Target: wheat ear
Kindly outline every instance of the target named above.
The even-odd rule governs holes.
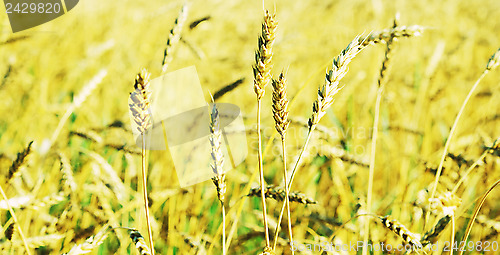
[[[443,167],[444,161],[448,152],[449,147],[454,134],[458,125],[458,123],[464,111],[467,104],[474,93],[480,82],[484,78],[488,72],[493,70],[499,65],[500,61],[500,47],[489,59],[484,70],[480,76],[476,81],[470,90],[468,94],[464,100],[459,111],[458,112],[446,141],[440,161],[433,185],[431,194],[430,199],[433,200],[435,196],[436,191],[439,180]],[[430,209],[426,214],[425,222],[426,224],[430,214]]]
[[[390,29],[388,29],[372,32],[368,36],[360,38],[360,44],[364,47],[370,44],[386,43],[391,40],[391,41],[398,38],[419,36],[424,32],[424,27],[417,25],[410,26],[394,26]]]
[[[63,184],[63,188],[66,195],[71,196],[74,191],[75,193],[76,187],[77,189],[76,184],[71,167],[71,165],[68,159],[64,153],[60,151],[59,155],[60,161],[60,170],[62,174]]]
[[[277,201],[281,202],[285,201],[286,195],[286,191],[283,187],[279,187],[274,185],[268,185],[265,190],[265,194],[266,198],[271,198]],[[306,196],[305,194],[297,192],[290,192],[289,191],[288,198],[290,202],[294,202],[302,204],[318,204],[316,203],[318,202],[313,199]],[[260,187],[254,187],[256,188],[251,188],[247,196],[253,197],[257,197],[260,196],[260,191],[261,193]]]
[[[146,69],[142,69],[140,73],[136,76],[134,87],[135,91],[131,93],[131,100],[132,102],[129,106],[133,116],[134,120],[137,124],[137,128],[141,135],[142,139],[142,151],[141,155],[142,163],[142,175],[143,193],[144,205],[147,223],[150,247],[153,254],[154,255],[154,246],[153,242],[151,224],[149,215],[149,211],[147,189],[146,166],[146,144],[145,133],[152,125],[150,104],[151,105],[150,75],[150,74]]]
[[[424,246],[432,242],[446,227],[451,220],[451,216],[449,215],[445,215],[445,216],[441,218],[433,228],[425,233],[422,237],[420,241]]]
[[[360,43],[360,38],[358,35],[333,61],[332,68],[326,72],[324,85],[318,89],[318,97],[313,104],[313,112],[308,123],[310,130],[319,122],[333,102],[334,101],[334,97],[342,88],[340,86],[340,82],[347,73],[349,64],[352,60],[364,47]]]
[[[258,40],[258,49],[255,54],[256,62],[255,66],[253,66],[254,80],[254,90],[257,96],[257,121],[258,143],[258,153],[259,175],[261,187],[261,195],[263,216],[263,220],[265,232],[266,247],[270,247],[268,226],[267,219],[267,214],[264,190],[264,179],[262,157],[262,143],[260,125],[261,100],[265,93],[265,88],[268,84],[271,78],[273,47],[277,25],[277,21],[275,19],[275,15],[271,15],[267,9],[264,14],[264,20],[262,24],[262,28],[261,35]]]
[[[31,147],[33,143],[33,141],[31,141],[28,145],[23,151],[18,153],[15,161],[13,161],[13,162],[9,169],[6,182],[7,182],[16,174],[19,169],[24,163],[26,159],[31,152]]]
[[[226,251],[225,218],[225,210],[224,203],[225,199],[226,187],[225,174],[223,169],[224,163],[224,157],[222,149],[222,132],[220,128],[220,124],[219,113],[215,103],[212,97],[212,106],[210,114],[210,121],[209,126],[210,132],[209,139],[211,147],[211,155],[212,161],[211,168],[215,175],[212,179],[213,182],[216,187],[217,193],[218,198],[221,204],[222,212],[222,243],[223,255],[225,255]]]
[[[166,73],[168,66],[173,58],[173,52],[180,39],[183,26],[187,17],[188,5],[184,4],[179,13],[179,14],[174,23],[174,25],[170,31],[164,51],[164,56],[162,62],[162,74]]]
[[[134,229],[130,229],[128,230],[129,236],[135,245],[137,249],[141,255],[150,255],[152,254],[143,237],[138,230]]]
[[[394,219],[390,219],[389,215],[383,217],[379,217],[382,223],[389,229],[395,233],[399,236],[407,243],[412,245],[413,247],[411,248],[422,249],[422,246],[423,247],[419,240],[418,236],[412,232],[408,230],[405,226],[398,221]]]

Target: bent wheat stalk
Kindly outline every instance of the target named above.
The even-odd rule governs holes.
[[[481,196],[480,200],[476,206],[473,214],[469,221],[467,228],[461,242],[459,243],[461,244],[459,248],[459,255],[462,255],[465,250],[466,241],[470,233],[473,224],[479,212],[487,197],[491,192],[491,191],[499,185],[500,185],[500,179],[499,179]]]
[[[464,100],[460,109],[455,119],[449,134],[446,141],[438,168],[433,185],[430,197],[432,201],[434,199],[438,183],[442,172],[444,161],[448,152],[449,147],[454,134],[458,125],[458,123],[464,111],[467,104],[474,93],[480,82],[486,75],[490,71],[496,68],[500,63],[500,47],[490,58],[487,63],[486,67],[480,76],[476,81],[470,90],[468,94]],[[427,223],[431,210],[428,210],[425,219],[425,223]]]
[[[344,77],[348,70],[348,65],[352,60],[364,47],[361,43],[362,41],[358,35],[354,40],[349,43],[348,45],[333,61],[331,69],[326,71],[325,82],[318,90],[318,97],[313,104],[313,112],[308,121],[308,134],[293,168],[287,188],[290,189],[299,166],[300,166],[302,157],[307,147],[313,131],[321,119],[325,114],[327,109],[330,107],[334,100],[334,96],[341,90],[340,83],[341,79]],[[279,225],[281,222],[286,204],[285,202],[281,209],[277,224]]]
[[[377,82],[378,86],[375,105],[374,114],[374,118],[372,130],[372,136],[370,156],[369,172],[367,192],[367,201],[366,208],[368,213],[371,213],[373,183],[375,167],[376,152],[376,148],[378,135],[378,130],[380,111],[381,102],[385,87],[385,81],[387,76],[388,68],[390,61],[391,52],[393,43],[395,41],[395,37],[393,37],[393,33],[390,33],[389,39],[386,39],[386,48],[385,55],[380,71],[379,77]],[[368,243],[369,235],[370,221],[367,221],[364,227],[364,243]],[[397,28],[398,16],[394,19],[393,30]],[[368,250],[366,246],[363,246],[362,254],[364,255],[368,254]]]

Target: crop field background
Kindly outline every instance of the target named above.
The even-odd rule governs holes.
[[[399,27],[418,25],[419,33],[395,39],[391,45],[389,67],[384,73],[382,94],[378,84],[387,46],[387,41],[368,45],[351,62],[331,105],[315,128],[298,166],[290,192],[303,199],[289,202],[294,243],[290,243],[286,212],[273,254],[402,254],[406,252],[363,249],[328,251],[324,244],[356,244],[364,240],[371,244],[413,244],[419,240],[425,247],[405,254],[460,254],[459,249],[446,252],[446,242],[467,240],[464,254],[500,254],[500,191],[494,186],[500,178],[500,73],[494,64],[500,61],[500,0],[393,1],[265,1],[236,1],[189,1],[179,41],[169,54],[168,72],[195,65],[206,102],[211,102],[210,95],[231,84],[236,84],[235,88],[217,98],[216,103],[230,103],[239,107],[244,120],[248,154],[244,162],[225,173],[225,227],[217,191],[211,180],[181,188],[170,151],[146,151],[147,188],[152,233],[156,254],[224,254],[261,254],[266,246],[265,228],[260,195],[257,119],[258,106],[254,89],[254,67],[264,16],[263,7],[276,15],[277,27],[274,40],[271,76],[276,80],[282,71],[286,74],[289,124],[286,134],[286,166],[290,173],[308,136],[308,124],[319,89],[325,84],[325,73],[332,68],[332,61],[358,36],[364,38],[379,31],[391,29],[397,15]],[[128,105],[137,74],[145,67],[154,79],[162,74],[162,61],[167,40],[185,1],[109,1],[85,0],[61,17],[40,26],[13,34],[4,8],[0,8],[0,185],[4,193],[0,199],[0,254],[141,254],[127,228],[137,229],[145,239],[139,243],[149,246],[141,179],[141,147],[135,145]],[[268,228],[272,246],[284,196],[282,144],[273,119],[273,86],[269,84],[261,101],[260,124],[264,181],[282,195],[266,198]],[[461,105],[488,65],[492,68],[482,78],[461,111]],[[436,236],[425,238],[441,219]],[[180,100],[192,100],[189,93],[174,95]],[[221,244],[224,231],[226,250]]]

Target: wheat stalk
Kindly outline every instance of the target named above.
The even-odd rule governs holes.
[[[224,164],[224,157],[222,149],[222,132],[220,128],[220,124],[219,113],[216,105],[213,101],[210,116],[210,126],[209,124],[210,132],[209,139],[211,147],[211,157],[213,162],[211,165],[212,170],[215,175],[213,179],[214,185],[216,186],[218,197],[221,203],[224,203],[226,190],[225,175],[223,168]]]
[[[261,194],[263,218],[265,233],[266,247],[270,247],[268,226],[267,219],[267,214],[264,190],[264,179],[262,157],[262,142],[260,126],[260,122],[261,100],[265,93],[265,88],[268,84],[271,78],[272,60],[273,50],[272,48],[274,43],[277,25],[277,21],[275,19],[275,15],[272,15],[266,10],[264,14],[264,20],[262,24],[262,28],[261,35],[258,40],[258,49],[255,54],[256,63],[253,67],[254,79],[254,90],[257,96],[257,121],[258,143],[258,153],[259,175],[261,187]]]
[[[465,250],[464,248],[466,243],[466,241],[469,235],[474,222],[476,218],[486,199],[493,189],[500,185],[500,179],[499,179],[480,197],[478,202],[475,207],[474,210],[472,217],[470,219],[464,234],[460,243],[461,244],[459,248],[459,255],[462,255]]]
[[[369,175],[368,179],[367,196],[367,212],[371,213],[372,198],[373,180],[374,176],[376,153],[376,147],[378,135],[378,130],[380,111],[380,107],[383,94],[385,87],[385,81],[391,54],[392,49],[392,45],[395,37],[389,37],[386,41],[386,48],[385,55],[380,71],[379,77],[377,82],[378,86],[374,114],[374,118],[372,130],[371,150],[370,154]],[[366,221],[364,228],[364,242],[368,244],[369,234],[370,222]],[[393,25],[393,30],[397,27],[398,23],[399,15],[396,15]],[[362,254],[364,255],[368,254],[368,250],[366,246],[363,246]]]
[[[152,125],[150,104],[151,105],[150,75],[150,74],[146,69],[142,69],[140,73],[136,77],[134,86],[135,90],[130,96],[132,102],[129,106],[137,126],[137,128],[142,137],[142,151],[141,155],[142,163],[142,180],[144,205],[147,223],[149,240],[150,247],[153,254],[154,255],[154,248],[150,218],[149,214],[149,210],[147,190],[146,165],[146,142],[145,133]]]
[[[313,112],[308,121],[308,133],[306,139],[298,156],[290,177],[287,189],[290,190],[292,184],[296,173],[301,163],[301,160],[311,138],[312,133],[319,122],[333,102],[335,95],[342,89],[339,85],[342,78],[344,77],[348,70],[348,65],[352,60],[364,47],[360,44],[362,41],[358,35],[348,45],[337,57],[333,59],[332,68],[326,71],[325,82],[318,90],[318,97],[313,104]],[[281,209],[279,218],[280,220],[283,216],[286,204],[284,203]],[[278,225],[282,223],[279,221]],[[262,191],[263,187],[261,187]]]
[[[281,137],[282,148],[283,166],[283,178],[285,187],[285,191],[284,202],[286,206],[287,210],[288,233],[290,238],[290,243],[294,242],[293,241],[293,237],[291,221],[289,202],[289,197],[288,180],[287,182],[288,175],[287,171],[286,148],[286,131],[289,125],[290,121],[288,118],[288,101],[286,93],[287,86],[287,82],[285,76],[282,71],[279,76],[278,80],[272,80],[273,89],[272,104],[273,113],[273,117],[275,121],[275,127],[277,131]],[[275,249],[277,242],[280,225],[281,224],[277,224],[275,234],[275,238],[273,244],[273,251]],[[279,218],[277,222],[281,222],[281,218]],[[294,252],[292,249],[292,255]]]
[[[220,122],[219,113],[216,105],[212,97],[212,105],[210,115],[210,121],[209,126],[210,132],[209,139],[211,147],[211,157],[213,162],[211,165],[212,170],[215,175],[212,179],[213,182],[216,187],[217,193],[218,198],[221,204],[222,212],[222,244],[223,254],[226,255],[226,245],[225,224],[226,226],[225,217],[225,210],[224,203],[225,199],[226,187],[225,174],[223,169],[224,163],[224,157],[222,149],[222,132],[220,128]]]
[[[168,66],[173,58],[173,52],[180,39],[183,26],[187,17],[188,8],[187,4],[184,4],[179,13],[179,14],[174,23],[174,25],[170,31],[164,51],[164,56],[162,62],[162,74],[166,73]]]

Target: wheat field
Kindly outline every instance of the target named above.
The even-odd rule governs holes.
[[[110,1],[84,0],[65,15],[46,24],[13,34],[3,8],[0,17],[0,254],[416,254],[500,254],[500,190],[500,88],[500,2],[492,0],[403,1],[363,0],[343,1]],[[211,167],[199,170],[213,173],[213,179],[185,187],[180,185],[170,150],[149,150],[135,144],[133,124],[144,125],[143,135],[150,126],[148,81],[169,72],[195,65],[205,100],[209,105],[210,123],[206,123],[211,154],[195,156],[214,158]],[[238,105],[243,118],[248,152],[244,161],[233,168],[221,149],[224,143],[219,124],[218,103]],[[412,246],[413,250],[386,250],[401,245]],[[177,100],[192,101],[191,93],[184,93]],[[131,92],[138,98],[130,103]]]

